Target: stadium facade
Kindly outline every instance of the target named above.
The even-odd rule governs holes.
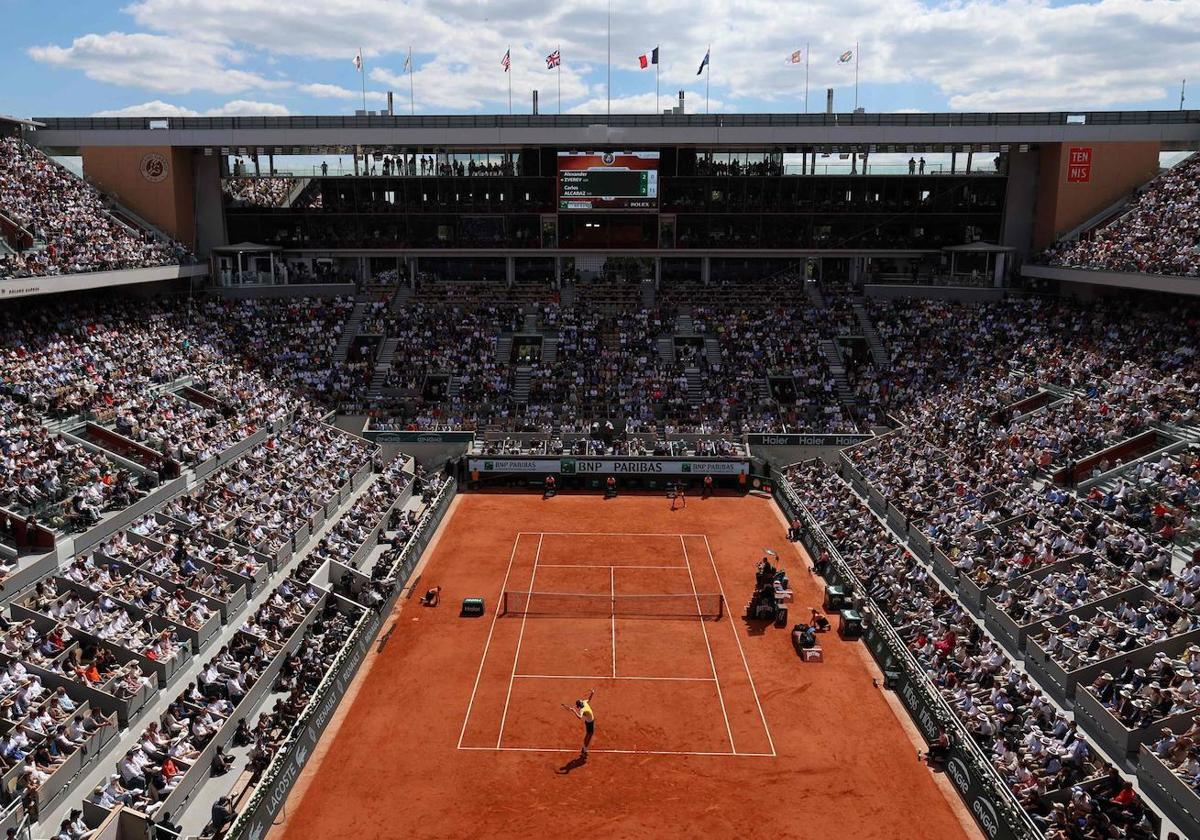
[[[1157,112],[538,116],[420,116],[168,118],[39,118],[16,129],[48,153],[81,156],[84,175],[127,208],[196,251],[221,283],[296,281],[296,272],[364,278],[393,268],[408,277],[427,270],[444,277],[513,281],[586,276],[611,258],[623,258],[641,279],[719,280],[728,274],[769,276],[803,259],[810,275],[899,278],[931,266],[942,275],[971,277],[975,285],[1002,285],[1030,256],[1122,200],[1157,173],[1160,152],[1200,147],[1200,111]],[[287,177],[286,194],[269,206],[231,201],[226,185],[233,177]],[[621,157],[641,159],[649,175],[612,180],[613,171],[631,172]],[[311,165],[315,155],[353,161],[341,172]],[[571,161],[591,155],[591,172],[570,174]],[[925,170],[924,155],[937,155],[943,163]]]

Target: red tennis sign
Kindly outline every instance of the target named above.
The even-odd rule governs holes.
[[[1069,152],[1067,178],[1068,183],[1083,183],[1090,182],[1092,167],[1092,157],[1093,149],[1089,147],[1070,147]]]

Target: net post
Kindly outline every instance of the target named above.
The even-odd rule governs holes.
[[[504,590],[501,594],[498,605],[497,614],[500,615],[505,615],[507,611],[508,590]]]
[[[716,620],[723,618],[724,612],[724,595],[719,593],[717,595],[717,603]]]

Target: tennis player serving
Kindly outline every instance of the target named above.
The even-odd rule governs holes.
[[[588,757],[589,745],[594,735],[595,725],[595,716],[590,704],[595,692],[593,688],[588,693],[585,698],[576,700],[573,708],[565,705],[563,706],[585,723],[585,734],[581,751],[581,757],[585,759]]]

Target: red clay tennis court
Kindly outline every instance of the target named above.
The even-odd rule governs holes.
[[[957,838],[978,836],[915,756],[915,748],[879,689],[859,644],[824,635],[825,662],[803,664],[796,658],[784,629],[750,627],[740,618],[763,546],[778,550],[796,593],[796,610],[821,603],[821,593],[770,500],[714,497],[673,512],[661,497],[625,496],[607,501],[591,496],[466,495],[457,500],[418,585],[443,585],[443,604],[432,610],[404,600],[386,625],[394,629],[383,648],[370,656],[273,829],[272,838],[510,837],[553,838],[582,833],[603,837],[747,836],[906,838]],[[565,708],[593,688],[597,730],[587,762],[578,759],[584,726]],[[457,604],[468,595],[487,599],[484,618],[459,618]]]

